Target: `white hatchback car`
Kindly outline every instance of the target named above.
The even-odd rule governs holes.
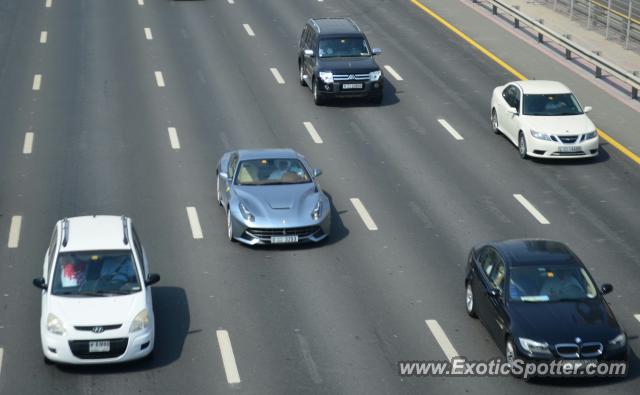
[[[154,345],[154,316],[150,286],[160,280],[159,275],[150,273],[145,253],[129,218],[116,216],[84,216],[64,219],[57,222],[44,261],[42,277],[33,280],[34,285],[42,290],[42,305],[40,325],[41,340],[45,361],[75,364],[88,364],[122,362],[145,357],[152,352]]]
[[[553,81],[529,80],[512,82],[494,89],[491,101],[491,125],[495,133],[501,132],[517,146],[521,157],[558,158],[581,158],[598,156],[599,138],[595,126],[586,114],[592,107],[582,107],[568,87],[561,83]]]

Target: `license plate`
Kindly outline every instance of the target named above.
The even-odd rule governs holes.
[[[558,152],[577,152],[582,151],[582,150],[580,146],[559,146],[558,148]]]
[[[89,353],[109,352],[110,350],[110,342],[108,341],[90,341],[89,344]]]
[[[271,243],[275,244],[288,243],[297,243],[298,241],[298,236],[296,235],[288,235],[284,236],[272,236],[271,239]]]
[[[342,89],[346,90],[349,89],[361,89],[363,88],[363,84],[361,83],[344,83],[346,84],[342,84]]]
[[[565,365],[569,365],[577,369],[585,369],[588,365],[592,364],[596,364],[598,362],[595,360],[564,360],[560,363],[564,366]]]

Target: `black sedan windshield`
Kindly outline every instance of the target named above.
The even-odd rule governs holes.
[[[554,116],[575,115],[579,115],[583,113],[579,104],[573,94],[553,94],[549,95],[533,94],[525,94],[524,96],[523,111],[524,115],[541,116]]]
[[[511,301],[534,302],[548,302],[574,300],[594,299],[597,295],[596,288],[590,278],[582,267],[572,265],[542,266],[536,265],[532,266],[516,266],[511,268],[509,287],[509,296]]]
[[[310,182],[311,178],[302,163],[297,159],[261,159],[257,160],[245,160],[240,163],[236,178],[236,185],[267,185],[290,184],[297,184]]]
[[[318,53],[320,58],[339,57],[353,57],[370,56],[370,52],[367,43],[363,38],[357,37],[352,37],[348,38],[333,38],[320,40]]]
[[[139,291],[141,288],[133,259],[130,251],[73,252],[60,254],[56,263],[52,284],[52,294],[57,295],[82,296],[104,296],[116,294],[127,294]]]

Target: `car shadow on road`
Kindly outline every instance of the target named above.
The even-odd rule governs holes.
[[[152,286],[153,305],[155,316],[155,340],[154,351],[149,357],[140,360],[117,364],[101,365],[57,365],[60,370],[68,373],[97,375],[102,374],[116,374],[130,372],[150,370],[172,364],[180,358],[186,337],[189,333],[190,319],[189,307],[186,293],[183,288],[166,286]]]
[[[383,107],[395,105],[400,102],[398,95],[403,91],[397,91],[396,87],[391,83],[389,79],[386,79],[385,82],[383,99],[382,103],[378,104],[372,102],[365,98],[336,98],[327,100],[323,106],[330,107],[348,108],[371,107]]]

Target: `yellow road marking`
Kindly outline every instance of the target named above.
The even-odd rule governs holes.
[[[528,78],[488,50],[454,26],[435,12],[417,0],[410,0],[414,5],[421,9],[475,48],[484,54],[517,78],[521,80],[526,80]],[[634,153],[599,128],[597,128],[599,135],[606,141],[640,166],[640,156]]]

